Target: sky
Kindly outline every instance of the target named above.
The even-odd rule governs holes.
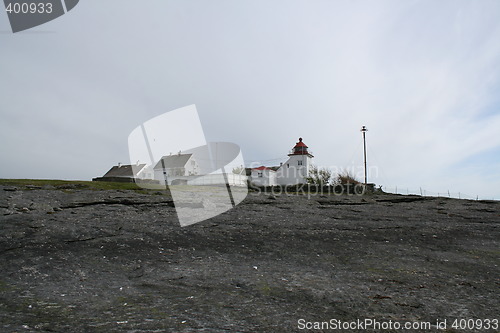
[[[225,141],[239,144],[247,165],[279,165],[301,136],[313,153],[315,165],[335,170],[349,169],[362,179],[363,146],[360,128],[366,126],[369,181],[388,189],[397,187],[402,193],[422,188],[430,193],[459,192],[474,198],[500,199],[500,0],[385,1],[285,0],[186,0],[178,1],[82,0],[73,10],[52,21],[24,32],[12,34],[6,13],[0,13],[0,178],[32,178],[89,180],[102,175],[117,162],[129,163],[127,137],[136,127],[154,117],[188,105],[196,105],[207,141]]]

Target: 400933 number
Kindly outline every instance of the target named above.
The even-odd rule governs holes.
[[[17,14],[21,13],[24,14],[36,14],[34,13],[43,14],[45,13],[50,14],[53,10],[52,3],[19,3],[9,3],[6,8],[6,12],[10,14],[12,13]]]
[[[496,330],[499,328],[499,320],[495,318],[496,319],[455,319],[452,324],[452,328],[458,330],[482,330],[480,329],[489,330],[491,329]]]

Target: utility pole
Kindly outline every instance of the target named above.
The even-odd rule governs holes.
[[[367,167],[366,150],[366,141],[365,134],[367,130],[366,126],[362,126],[361,131],[363,136],[364,152],[364,182],[366,186],[367,184]]]

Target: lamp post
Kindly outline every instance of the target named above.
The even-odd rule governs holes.
[[[363,136],[364,152],[364,182],[366,186],[367,184],[367,167],[366,150],[366,141],[365,134],[367,130],[366,126],[362,126],[361,131]]]

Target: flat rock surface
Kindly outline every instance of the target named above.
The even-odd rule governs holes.
[[[178,223],[174,206],[169,196],[159,192],[146,194],[135,191],[42,188],[18,188],[0,185],[0,332],[290,332],[299,330],[299,322],[350,321],[368,318],[380,321],[406,322],[447,320],[449,333],[454,319],[499,319],[500,298],[500,203],[399,195],[325,196],[251,194],[236,208],[209,220],[183,228]],[[429,331],[439,331],[435,325]]]

